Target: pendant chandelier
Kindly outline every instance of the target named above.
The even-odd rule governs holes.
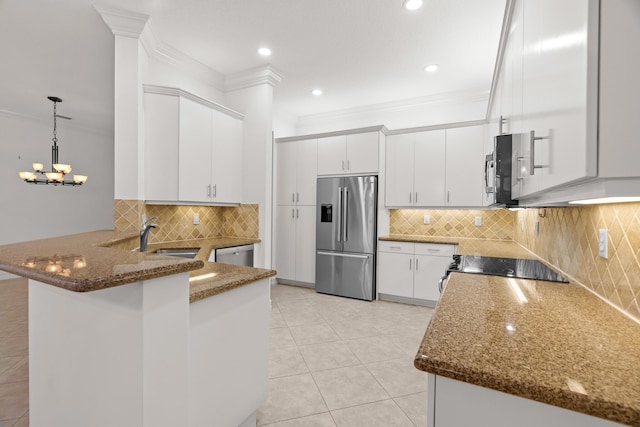
[[[74,186],[84,184],[88,177],[85,175],[73,175],[73,180],[65,180],[65,176],[70,173],[72,169],[71,165],[59,163],[58,158],[57,117],[71,119],[67,117],[57,115],[57,104],[63,100],[57,97],[49,96],[48,99],[52,101],[54,105],[53,110],[54,127],[53,127],[51,171],[44,171],[44,163],[32,163],[33,172],[19,172],[19,177],[27,183],[36,184],[69,185]]]

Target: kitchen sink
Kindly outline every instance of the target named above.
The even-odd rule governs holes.
[[[193,259],[197,254],[200,248],[180,248],[170,249],[164,248],[166,249],[158,249],[151,252],[154,254],[163,255],[176,256],[180,257]]]

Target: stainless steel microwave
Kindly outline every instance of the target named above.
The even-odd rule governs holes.
[[[505,134],[494,137],[494,152],[486,156],[485,161],[485,189],[489,202],[490,206],[497,206],[512,207],[518,205],[518,201],[512,199],[512,178],[513,146],[520,143],[520,135]]]

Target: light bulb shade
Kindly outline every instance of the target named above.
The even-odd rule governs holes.
[[[52,164],[53,168],[58,172],[62,173],[63,174],[68,174],[72,169],[71,165],[67,164]]]
[[[44,164],[42,163],[32,163],[32,165],[33,169],[37,172],[42,171],[44,168]]]
[[[36,177],[35,173],[31,172],[19,172],[20,179],[27,181],[32,181],[36,179]]]
[[[88,176],[82,175],[74,175],[73,179],[74,183],[78,184],[82,184],[86,182],[88,178]]]
[[[49,182],[55,182],[53,183],[60,182],[63,180],[63,174],[59,172],[46,172],[45,174]]]

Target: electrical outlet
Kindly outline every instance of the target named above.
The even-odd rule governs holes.
[[[474,224],[475,222],[475,226],[482,226],[482,217],[480,216],[476,216],[475,219]]]
[[[539,235],[540,227],[540,222],[538,221],[536,221],[534,227],[534,232],[535,236],[537,236]]]
[[[423,223],[426,224],[430,224],[430,216],[428,215],[424,215],[423,219]]]
[[[606,229],[599,229],[598,232],[598,256],[602,257],[603,258],[608,258],[608,230]]]
[[[199,215],[198,213],[194,213],[193,216],[193,223],[194,225],[198,225],[199,223]]]

